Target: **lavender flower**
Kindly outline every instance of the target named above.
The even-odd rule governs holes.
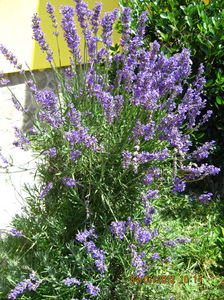
[[[5,57],[10,63],[14,65],[15,68],[20,70],[20,74],[24,74],[26,72],[22,69],[22,65],[18,63],[18,59],[14,56],[12,52],[11,52],[1,44],[0,45],[0,50]],[[3,83],[7,83],[7,81],[3,80]]]
[[[88,129],[89,128],[80,126],[78,130],[74,130],[67,132],[65,132],[65,134],[63,137],[63,138],[68,140],[71,144],[72,148],[76,143],[80,144],[84,143],[88,148],[91,147],[92,147],[94,152],[103,150],[105,148],[102,146],[98,146],[98,142],[96,138],[95,137],[91,137],[87,132]]]
[[[99,28],[98,29],[99,25],[99,20],[101,12],[102,7],[102,3],[95,3],[95,7],[93,9],[93,13],[91,19],[92,30],[91,30],[95,35],[98,32]]]
[[[129,166],[131,162],[132,157],[132,153],[126,150],[124,150],[122,151],[123,161],[123,169],[127,169]]]
[[[65,185],[70,186],[76,186],[77,185],[77,181],[72,179],[73,178],[67,177],[63,177],[63,179],[62,180]]]
[[[21,105],[16,98],[15,95],[12,94],[12,100],[16,109],[19,111],[24,112],[24,111]]]
[[[202,125],[208,121],[211,116],[213,112],[212,110],[209,110],[205,113],[207,114],[204,114],[202,118],[198,124],[195,128],[195,131],[197,131],[200,127]]]
[[[142,179],[143,183],[148,185],[152,183],[154,180],[154,178],[158,177],[160,174],[160,169],[153,167],[154,168],[150,167],[152,168],[148,168],[146,173],[144,173],[145,175]]]
[[[137,29],[135,37],[130,41],[128,49],[130,51],[131,55],[136,55],[137,53],[137,52],[143,43],[143,38],[144,38],[146,22],[148,18],[147,16],[147,12],[145,10],[141,15],[138,23],[139,25]]]
[[[91,36],[91,32],[89,30],[87,31],[85,37],[86,35],[87,46],[88,54],[90,57],[92,59],[90,60],[94,62],[94,58],[96,54],[97,43],[99,39],[97,37],[93,36]]]
[[[116,9],[112,12],[106,12],[104,15],[104,16],[101,21],[101,25],[103,29],[102,35],[103,39],[102,40],[106,47],[111,47],[112,45],[112,38],[111,38],[113,31],[113,25],[116,19],[117,19],[117,14],[118,16],[119,9]]]
[[[103,91],[101,86],[97,84],[96,84],[94,88],[95,95],[99,101],[104,107],[104,116],[105,116],[108,123],[108,124],[112,124],[114,118],[116,114],[114,109],[115,105],[113,96],[109,93]]]
[[[70,277],[67,278],[64,280],[63,281],[64,284],[68,286],[72,285],[73,284],[78,284],[76,285],[80,286],[82,282],[79,280],[78,281],[75,277],[73,278],[68,278]]]
[[[173,188],[173,192],[182,192],[184,191],[186,187],[186,183],[183,181],[181,181],[181,179],[177,177],[173,180],[173,186],[174,184]]]
[[[215,141],[210,141],[212,142],[207,142],[202,146],[200,147],[191,154],[193,155],[188,156],[188,159],[194,158],[198,161],[202,160],[203,159],[208,157],[209,155],[209,150],[213,150],[214,148]]]
[[[8,166],[12,166],[11,162],[10,164],[9,162],[2,154],[0,151],[0,159],[3,161],[4,165],[0,165],[0,168],[6,169]]]
[[[160,254],[156,252],[152,255],[152,260],[156,260],[160,258]]]
[[[172,259],[170,256],[165,259],[166,262],[170,262]]]
[[[105,263],[104,262],[104,258],[105,252],[101,250],[97,249],[97,248],[94,242],[90,241],[88,242],[84,242],[84,246],[87,247],[87,252],[90,253],[95,260],[95,264],[98,270],[104,274],[104,273],[107,269],[107,267]]]
[[[153,239],[153,235],[152,234],[147,228],[143,228],[139,226],[140,227],[135,227],[134,230],[134,239],[139,242],[140,246],[142,244],[148,244],[151,239]]]
[[[132,264],[136,269],[136,276],[143,277],[144,277],[146,270],[148,270],[148,266],[146,262],[147,261],[145,261],[141,259],[145,256],[145,252],[142,252],[139,256],[138,254],[134,249],[132,246],[130,250],[129,247],[127,250],[131,251],[132,260]]]
[[[70,49],[70,53],[72,53],[74,57],[77,61],[80,61],[81,58],[80,53],[80,47],[79,49],[80,43],[80,39],[77,33],[76,25],[74,21],[74,9],[70,6],[64,6],[66,7],[61,6],[61,10],[60,12],[63,16],[61,22],[61,26],[64,32],[64,37],[69,49]]]
[[[37,41],[39,44],[41,48],[42,52],[46,52],[47,56],[46,59],[47,61],[52,62],[53,58],[53,56],[52,58],[53,53],[50,49],[49,46],[46,41],[45,37],[44,37],[45,35],[41,29],[40,26],[40,18],[39,18],[37,13],[35,13],[32,18],[32,23],[33,35],[33,39]]]
[[[193,165],[195,166],[188,165],[190,166],[183,166],[182,169],[185,173],[185,180],[194,180],[197,178],[203,178],[209,175],[215,175],[219,173],[220,172],[220,168],[216,168],[216,167],[212,165],[208,165],[206,162],[206,164],[202,164],[200,167],[196,164]]]
[[[88,4],[84,2],[81,0],[74,0],[76,3],[76,13],[78,17],[78,20],[80,24],[80,26],[83,30],[83,34],[85,35],[86,30],[88,27],[88,25],[87,20],[90,19],[90,18],[92,14],[90,10],[88,8]]]
[[[147,190],[145,194],[144,192],[144,195],[142,199],[143,201],[148,198],[152,199],[154,198],[158,198],[159,196],[159,190]]]
[[[212,199],[210,198],[214,195],[212,193],[208,193],[206,194],[202,194],[199,196],[199,200],[203,203],[206,203]]]
[[[30,291],[34,290],[35,291],[38,287],[40,285],[41,281],[36,280],[35,277],[29,275],[30,279],[25,279],[19,283],[17,285],[13,290],[12,289],[9,295],[8,294],[8,299],[15,299],[27,289]],[[33,280],[34,282],[30,281]],[[32,275],[31,273],[30,275]]]
[[[163,246],[171,246],[175,248],[177,246],[177,242],[172,240],[167,240],[169,241],[165,241],[163,244]]]
[[[53,6],[50,2],[48,2],[46,8],[47,12],[50,16],[52,23],[53,27],[56,28],[58,27],[58,24],[56,18],[54,14],[55,8]],[[59,31],[57,31],[53,32],[54,35],[57,36],[59,35]]]
[[[53,14],[55,10],[53,6],[50,2],[48,2],[46,7],[47,11],[48,14],[52,15]]]
[[[114,97],[115,101],[114,107],[118,121],[120,118],[120,114],[121,114],[124,102],[124,100],[122,96],[123,95],[117,95]]]
[[[91,283],[84,282],[86,287],[86,292],[90,294],[91,295],[95,296],[95,298],[98,294],[100,290],[97,286],[95,286]]]
[[[76,161],[78,157],[82,154],[82,152],[78,150],[74,150],[76,151],[70,151],[70,153],[72,161]]]
[[[185,246],[185,244],[190,242],[190,240],[189,239],[185,237],[186,238],[177,238],[176,241],[178,244],[184,244]]]
[[[19,231],[15,228],[14,228],[10,230],[12,231],[11,232],[14,237],[16,237],[20,238],[22,236],[23,232],[24,231]]]
[[[44,150],[43,155],[47,155],[50,159],[50,157],[55,157],[57,154],[57,149],[53,148],[51,148],[47,151],[45,151]]]
[[[67,67],[66,69],[65,67],[64,74],[67,78],[71,79],[74,75],[72,71],[71,67]]]
[[[120,42],[120,43],[124,50],[125,52],[127,49],[127,45],[130,39],[131,30],[130,27],[130,23],[132,20],[131,15],[130,17],[131,11],[132,10],[128,7],[125,7],[122,12],[122,15],[121,20],[123,24],[122,36]]]
[[[80,111],[79,111],[75,109],[73,104],[69,104],[68,106],[70,107],[70,111],[67,114],[68,117],[70,117],[70,122],[75,124],[77,127],[81,127],[81,115]]]
[[[36,101],[40,106],[43,110],[38,113],[38,115],[42,121],[46,121],[48,123],[56,129],[61,127],[62,126],[65,119],[62,117],[57,104],[57,97],[53,92],[49,91],[38,91],[36,86],[32,80],[29,80],[26,84],[31,91],[34,96]]]
[[[151,153],[144,151],[143,151],[137,155],[137,161],[141,164],[147,163],[148,161],[157,160],[163,161],[170,156],[169,151],[168,149],[164,149],[164,150],[156,152],[151,152]]]
[[[13,142],[13,145],[17,146],[15,147],[20,147],[24,150],[27,151],[29,149],[28,146],[30,143],[30,142],[20,130],[19,128],[15,126],[14,128],[15,130],[15,134],[18,139],[17,141]]]
[[[7,83],[11,82],[7,79],[5,78],[3,78],[3,73],[0,73],[0,86],[4,86],[9,84]]]
[[[172,240],[165,241],[163,244],[163,246],[172,246],[174,248],[179,244],[185,244],[190,242],[190,241],[189,239],[185,237],[186,238],[177,238],[176,241]]]
[[[95,260],[95,264],[98,270],[103,274],[102,276],[104,277],[104,273],[107,269],[107,267],[104,261],[105,252],[99,249],[98,249],[93,241],[87,241],[88,238],[97,238],[97,236],[95,232],[95,228],[93,227],[88,231],[89,230],[84,230],[84,231],[76,235],[76,241],[77,239],[80,243],[84,243],[84,245],[87,249],[87,252],[90,253]]]
[[[131,231],[135,230],[134,229],[134,223],[131,218],[132,217],[128,217],[126,223],[126,228]]]
[[[97,236],[95,232],[95,228],[93,227],[88,231],[89,230],[84,230],[84,231],[78,234],[76,234],[76,240],[80,242],[81,243],[86,242],[87,238],[97,238]]]
[[[126,232],[126,222],[120,221],[116,221],[115,223],[115,221],[111,223],[110,228],[111,231],[114,236],[115,239],[123,239]]]
[[[39,196],[42,200],[49,192],[53,187],[53,184],[51,182],[47,182],[47,184],[44,184],[44,185]]]

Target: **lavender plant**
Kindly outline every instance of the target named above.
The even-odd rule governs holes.
[[[52,262],[52,268],[64,271],[48,279],[43,261],[39,270],[42,275],[40,283],[33,289],[38,300],[45,295],[54,295],[63,299],[98,296],[102,299],[110,299],[114,296],[116,281],[115,276],[145,276],[149,271],[157,273],[172,260],[173,251],[170,247],[176,248],[191,241],[172,233],[172,239],[165,235],[159,226],[156,201],[166,196],[184,192],[188,182],[199,180],[209,175],[216,175],[220,170],[212,165],[200,164],[200,160],[206,158],[214,146],[214,140],[191,152],[191,134],[207,121],[212,112],[200,115],[207,101],[201,97],[205,81],[202,64],[195,80],[183,94],[191,71],[190,51],[185,49],[169,58],[159,51],[160,46],[156,40],[151,45],[151,50],[147,52],[143,45],[147,12],[141,15],[135,38],[130,39],[131,10],[127,7],[121,12],[117,9],[106,14],[100,19],[102,5],[97,3],[92,12],[82,0],[76,0],[76,9],[70,6],[61,6],[61,28],[70,53],[71,66],[67,68],[63,74],[55,65],[52,53],[41,29],[39,16],[35,13],[32,20],[33,37],[39,44],[54,72],[56,87],[55,92],[38,90],[34,79],[28,78],[25,73],[25,82],[38,108],[38,114],[32,118],[34,126],[32,133],[24,134],[16,127],[17,140],[13,145],[39,153],[40,159],[37,170],[41,180],[41,185],[29,190],[31,197],[27,200],[29,207],[29,216],[40,216],[49,221],[50,235],[43,233],[37,238],[30,236],[32,243],[27,247],[34,245],[43,253],[47,243],[56,236],[65,245],[63,249],[58,250],[64,259],[69,260],[68,267],[62,267],[59,262]],[[113,27],[120,12],[122,16],[123,28],[120,51],[113,56],[111,52]],[[75,10],[85,39],[84,56],[80,50],[80,39],[77,32],[74,16]],[[6,58],[21,70],[21,66],[4,46],[0,46],[0,50]],[[54,28],[59,30],[53,7],[49,2],[46,8]],[[27,279],[8,294],[11,298],[23,292],[27,286]],[[199,198],[203,204],[211,199],[211,194],[203,194]],[[124,298],[136,293],[136,288],[133,284]],[[51,223],[51,217],[58,221],[58,226],[54,227]],[[25,108],[15,106],[26,113]],[[54,36],[62,34],[57,31]],[[60,228],[58,234],[56,228]]]

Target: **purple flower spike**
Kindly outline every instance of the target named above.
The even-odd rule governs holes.
[[[72,161],[76,161],[78,157],[82,154],[81,151],[77,150],[73,151],[70,151],[70,153]]]
[[[102,8],[102,3],[95,3],[95,7],[93,9],[93,13],[91,19],[92,30],[90,30],[94,33],[97,33],[99,29],[98,26],[99,28],[99,20]]]
[[[68,278],[70,277],[67,278],[64,280],[63,281],[64,284],[68,286],[70,286],[72,284],[78,284],[76,285],[80,286],[82,282],[81,281],[76,279],[77,278]]]
[[[170,256],[165,259],[166,262],[170,262],[172,259]]]
[[[31,143],[30,142],[20,130],[19,128],[15,126],[14,128],[15,130],[15,134],[18,139],[17,141],[13,142],[13,145],[17,146],[15,147],[20,147],[22,149],[26,151],[30,148],[27,146]]]
[[[212,193],[208,193],[206,194],[202,194],[199,196],[199,200],[203,203],[206,203],[212,199],[210,198],[214,195]]]
[[[174,181],[173,182],[174,186],[173,188],[173,192],[182,192],[184,191],[186,187],[186,183],[177,177],[176,177]]]
[[[48,182],[48,183],[44,185],[39,197],[41,198],[41,199],[45,197],[53,187],[53,184],[50,182]]]
[[[89,230],[83,230],[85,231],[78,233],[80,234],[76,234],[76,240],[80,242],[81,243],[86,242],[87,238],[95,238],[96,240],[97,236],[98,235],[96,235],[94,227],[92,228],[88,231]]]
[[[132,264],[136,269],[136,276],[143,277],[144,277],[146,270],[148,270],[148,266],[145,260],[144,262],[142,259],[145,255],[145,252],[142,252],[139,256],[138,253],[133,249],[136,247],[132,247],[135,245],[132,245],[126,250],[131,251],[132,260]]]
[[[53,6],[50,2],[48,2],[46,8],[47,12],[50,16],[52,23],[53,27],[56,28],[58,27],[58,24],[56,18],[54,14],[55,8]],[[59,31],[57,31],[52,33],[56,36],[60,35],[59,34]]]
[[[126,150],[124,150],[123,152],[122,150],[123,162],[123,169],[127,169],[129,166],[131,162],[132,157],[132,153]]]
[[[11,82],[7,79],[3,78],[3,73],[0,73],[0,86],[4,86],[9,84],[7,83]]]
[[[61,10],[60,12],[63,16],[61,22],[61,26],[64,31],[64,37],[70,51],[74,57],[77,61],[80,61],[81,58],[80,53],[80,39],[78,34],[77,31],[76,25],[74,19],[74,11],[73,7],[69,6],[64,6],[66,7],[61,6]]]
[[[111,47],[113,42],[111,37],[113,32],[113,27],[114,23],[117,18],[117,17],[119,10],[120,9],[116,9],[112,12],[107,12],[105,13],[103,19],[102,17],[101,25],[103,29],[102,35],[103,39],[102,40],[104,44],[108,47]]]
[[[88,4],[84,2],[81,0],[74,0],[76,3],[76,13],[78,17],[78,20],[80,24],[80,26],[83,30],[83,34],[85,34],[85,32],[88,27],[88,25],[87,20],[91,18],[92,13],[88,8]]]
[[[159,259],[160,258],[160,254],[156,252],[152,255],[152,259],[155,260]]]
[[[98,294],[100,290],[99,288],[95,286],[91,283],[84,282],[86,287],[86,292],[96,297]]]
[[[114,236],[115,239],[123,239],[126,231],[126,222],[119,221],[115,222],[115,221],[111,223],[110,228],[111,231]]]
[[[16,285],[16,287],[12,290],[11,291],[9,295],[8,294],[8,299],[16,299],[21,293],[22,295],[27,288],[30,291],[35,291],[38,287],[40,285],[41,281],[36,280],[35,278],[30,276],[30,279],[25,279]],[[32,282],[33,281],[35,282]]]
[[[11,232],[14,237],[20,238],[22,236],[23,232],[24,231],[19,231],[15,228],[11,229]]]
[[[12,52],[11,52],[1,44],[0,45],[0,50],[7,60],[12,64],[13,64],[15,68],[19,69],[21,74],[23,74],[26,72],[22,69],[22,65],[18,63],[18,61],[16,57],[14,56]],[[6,81],[2,79],[4,84],[4,85],[7,83],[7,79]]]
[[[121,40],[120,43],[123,47],[125,51],[127,49],[127,45],[130,39],[131,30],[130,27],[130,23],[132,20],[131,15],[130,17],[131,11],[132,10],[128,7],[125,7],[123,11],[122,10],[122,15],[121,20],[123,24],[123,28]]]
[[[41,29],[40,26],[40,18],[39,18],[37,13],[35,13],[32,18],[32,23],[33,35],[33,39],[37,41],[39,44],[43,53],[44,51],[47,55],[46,59],[48,60],[46,61],[52,62],[53,58],[53,56],[52,58],[53,53],[50,49],[49,46],[46,41],[45,37],[44,37],[45,35]]]
[[[44,151],[43,154],[44,155],[48,156],[50,158],[51,157],[55,157],[57,154],[57,149],[53,148],[51,148],[47,151]]]
[[[65,177],[62,179],[64,184],[68,186],[76,186],[77,185],[77,181],[72,179],[73,178],[67,177]]]

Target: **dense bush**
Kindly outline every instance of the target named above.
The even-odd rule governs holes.
[[[213,111],[213,113],[209,121],[206,125],[201,127],[199,131],[192,136],[194,145],[197,146],[203,143],[207,140],[214,139],[217,145],[216,151],[210,157],[209,161],[217,165],[223,169],[224,165],[224,155],[223,151],[224,143],[224,116],[223,112],[224,102],[224,40],[223,36],[224,28],[224,0],[212,1],[206,6],[202,0],[129,0],[127,1],[121,1],[122,7],[127,5],[133,9],[132,15],[133,19],[131,27],[134,35],[136,29],[139,16],[143,11],[148,10],[148,20],[146,23],[146,33],[144,46],[149,49],[152,41],[159,40],[162,51],[170,56],[177,52],[181,52],[183,48],[187,48],[191,50],[192,70],[192,75],[196,74],[200,63],[204,63],[206,83],[204,89],[204,96],[207,100],[206,108]],[[223,177],[223,173],[220,171],[219,180],[219,186],[218,190],[223,194]]]
[[[190,75],[191,69],[190,52],[186,49],[168,58],[160,50],[160,45],[155,40],[148,51],[142,46],[147,18],[144,11],[140,17],[135,37],[130,39],[130,9],[125,9],[122,14],[123,30],[121,40],[122,52],[110,57],[113,27],[118,15],[118,10],[108,13],[100,20],[101,5],[97,3],[92,13],[84,2],[75,0],[77,16],[85,38],[85,55],[81,58],[79,46],[80,40],[74,23],[74,9],[70,6],[61,7],[63,34],[71,54],[71,66],[63,73],[55,67],[52,53],[44,37],[37,14],[33,16],[32,23],[34,38],[39,44],[54,71],[57,87],[55,92],[38,90],[34,79],[30,79],[25,75],[25,81],[39,110],[33,119],[34,129],[26,135],[16,128],[16,146],[33,150],[38,161],[37,172],[41,180],[40,186],[27,187],[28,193],[26,215],[14,219],[12,233],[4,241],[0,240],[1,288],[1,297],[28,299],[80,299],[97,297],[104,299],[171,299],[197,293],[196,283],[202,283],[200,272],[201,262],[189,269],[188,252],[195,257],[198,250],[190,245],[191,239],[196,239],[196,244],[207,228],[202,227],[195,232],[187,230],[194,211],[198,214],[211,200],[212,194],[206,192],[201,195],[181,195],[188,183],[220,172],[215,166],[199,162],[207,158],[215,143],[211,141],[192,151],[191,135],[208,120],[210,113],[200,114],[207,102],[201,98],[205,81],[202,64],[192,85],[188,86],[186,81]],[[221,236],[220,229],[215,236],[209,227],[209,241],[201,246],[200,253],[204,260],[220,256],[220,249],[210,250]],[[176,292],[176,287],[183,279],[183,270],[194,272],[195,280],[190,282],[190,290],[181,289]],[[1,53],[24,73],[13,54],[1,45]],[[53,8],[48,2],[47,9],[54,26],[56,38],[59,34]],[[145,274],[153,276],[153,284],[140,285]],[[27,113],[17,100],[13,95],[13,100],[17,109]],[[204,293],[213,294],[202,285],[199,289]],[[170,209],[176,218],[181,213],[177,222],[172,221]],[[166,284],[160,285],[158,276],[162,276]],[[215,224],[217,217],[211,217],[210,224]],[[1,78],[1,84],[7,84],[5,80]],[[7,158],[2,158],[7,167]]]

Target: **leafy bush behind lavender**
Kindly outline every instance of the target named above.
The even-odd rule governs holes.
[[[186,49],[168,58],[161,52],[157,41],[152,42],[149,52],[143,46],[147,13],[141,15],[135,37],[130,40],[130,9],[125,8],[122,13],[123,30],[120,43],[123,51],[111,57],[113,26],[120,13],[118,9],[107,13],[100,19],[101,4],[97,4],[91,12],[86,3],[76,0],[76,12],[85,40],[85,55],[81,56],[79,45],[80,41],[74,20],[74,8],[70,6],[61,7],[62,20],[61,25],[63,32],[59,33],[53,6],[48,2],[47,10],[55,30],[55,37],[63,33],[71,55],[71,67],[67,68],[64,74],[55,66],[52,53],[40,27],[40,19],[36,13],[32,19],[33,37],[39,44],[54,72],[57,85],[56,92],[36,90],[35,78],[28,78],[12,53],[1,44],[1,52],[25,77],[25,81],[39,110],[33,119],[34,129],[26,135],[16,128],[16,146],[32,150],[38,159],[37,173],[41,179],[41,186],[26,187],[28,192],[26,212],[28,217],[15,218],[12,235],[0,243],[5,252],[1,256],[1,281],[3,297],[30,299],[43,299],[50,297],[65,299],[84,298],[117,299],[137,298],[142,288],[151,290],[158,289],[158,285],[141,287],[131,284],[129,275],[161,274],[175,255],[175,249],[190,241],[187,237],[178,236],[176,232],[166,232],[160,227],[156,205],[158,198],[161,205],[166,206],[167,194],[175,200],[179,192],[184,192],[187,183],[218,173],[220,169],[206,163],[200,164],[200,160],[206,158],[215,145],[211,140],[192,152],[190,135],[209,120],[210,112],[200,115],[207,102],[201,96],[205,82],[202,64],[192,85],[187,87],[187,81],[191,71],[190,51]],[[197,199],[203,203],[209,202],[212,195],[204,193]],[[16,97],[11,95],[16,108],[26,113]],[[168,284],[161,288],[168,298],[171,292]],[[4,168],[8,167],[6,158],[2,157]],[[6,86],[7,82],[1,75],[1,84]]]
[[[120,2],[122,6],[129,6],[132,10],[132,15],[133,19],[131,27],[133,33],[135,32],[140,14],[145,10],[149,11],[146,27],[146,33],[144,43],[145,47],[149,49],[148,45],[156,39],[160,42],[162,51],[168,55],[172,55],[180,51],[184,48],[188,48],[191,50],[192,70],[192,75],[196,74],[200,63],[204,63],[206,82],[204,89],[204,95],[207,100],[206,109],[214,111],[209,121],[196,132],[192,135],[194,147],[204,144],[208,139],[214,139],[217,144],[216,151],[209,157],[209,163],[215,164],[222,169],[224,165],[223,147],[224,133],[223,113],[224,97],[224,67],[223,63],[224,53],[224,41],[223,37],[224,23],[224,11],[223,0],[211,1],[206,5],[202,0],[168,0],[164,1],[160,0],[153,1],[149,0],[129,0]],[[221,172],[216,178],[216,188],[223,197],[223,173]]]

